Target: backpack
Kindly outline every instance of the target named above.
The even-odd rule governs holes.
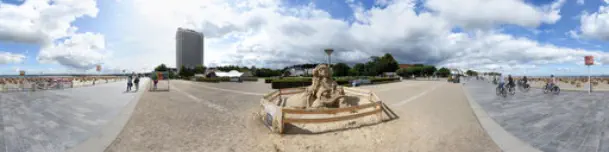
[[[139,83],[139,77],[136,77],[134,81],[134,83]]]

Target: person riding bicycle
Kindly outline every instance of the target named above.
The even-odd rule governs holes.
[[[498,87],[496,88],[503,88],[505,83],[505,81],[503,75],[499,75],[499,78],[497,79],[498,83]]]
[[[550,79],[547,85],[549,89],[550,88],[552,88],[556,85],[557,81],[556,83],[556,78],[552,75],[551,74]]]
[[[525,86],[528,82],[528,80],[526,76],[524,76],[522,80],[523,84],[525,84]]]
[[[508,75],[508,87],[514,87],[515,85],[512,77],[510,76],[512,75]]]

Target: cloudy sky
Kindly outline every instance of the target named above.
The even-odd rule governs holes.
[[[237,65],[278,68],[294,64],[325,62],[324,48],[335,48],[334,61],[352,64],[366,61],[369,57],[390,53],[401,63],[420,63],[446,67],[502,72],[518,75],[563,75],[586,74],[587,70],[583,63],[584,55],[594,55],[596,64],[591,68],[593,74],[609,74],[609,49],[609,0],[365,0],[361,1],[353,0],[254,0],[248,1],[226,0],[0,0],[0,74],[16,74],[20,70],[25,70],[29,73],[94,73],[95,65],[102,64],[105,73],[127,71],[146,71],[161,63],[175,67],[175,32],[178,27],[184,27],[203,32],[205,36],[205,62],[206,66]]]

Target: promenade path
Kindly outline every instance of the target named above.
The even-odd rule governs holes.
[[[18,92],[0,93],[0,152],[37,152],[66,151],[85,141],[90,137],[99,134],[101,129],[110,121],[114,119],[122,109],[144,91],[125,93],[126,81],[120,81],[112,83],[103,84],[87,87],[58,90],[51,90],[31,92]],[[146,82],[145,78],[142,82]]]
[[[233,83],[206,83],[175,80],[171,82],[172,86],[170,92],[144,92],[131,118],[121,133],[105,151],[111,152],[134,151],[265,151],[356,151],[462,151],[466,152],[477,151],[491,152],[500,150],[481,127],[469,104],[460,84],[451,84],[444,81],[406,81],[360,87],[375,91],[385,103],[399,118],[390,120],[386,112],[384,116],[386,122],[376,125],[359,127],[341,131],[334,131],[318,134],[303,133],[281,135],[270,133],[255,114],[260,108],[259,102],[262,95],[272,90],[269,84],[255,82]]]
[[[470,81],[465,86],[473,99],[487,112],[490,117],[506,130],[519,139],[542,151],[549,152],[558,152],[562,151],[575,152],[586,152],[590,151],[597,152],[609,152],[609,125],[607,119],[609,116],[609,94],[606,92],[594,92],[589,96],[587,92],[579,91],[568,91],[562,90],[559,95],[543,94],[542,90],[538,89],[533,89],[525,93],[517,91],[516,95],[505,98],[499,97],[495,95],[495,86],[485,81]]]

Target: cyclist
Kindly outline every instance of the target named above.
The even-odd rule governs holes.
[[[524,76],[522,80],[524,85],[526,85],[528,82],[528,80],[526,76]]]
[[[510,76],[512,75],[508,75],[508,87],[514,87],[515,85],[512,77]]]
[[[556,84],[556,78],[552,75],[551,74],[550,79],[548,83],[548,89],[549,89],[553,88]]]
[[[498,87],[496,88],[503,88],[505,83],[505,81],[503,75],[499,75],[499,78],[497,79],[498,83]]]

